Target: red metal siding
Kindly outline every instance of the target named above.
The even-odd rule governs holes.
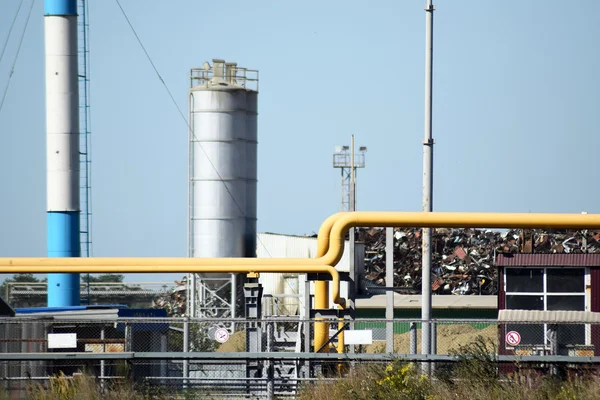
[[[600,267],[600,254],[521,254],[507,255],[501,254],[497,256],[496,263],[497,266],[528,267],[526,266],[557,266]]]
[[[591,289],[591,312],[600,312],[600,268],[590,268],[590,273],[591,281],[590,279]],[[591,342],[594,347],[594,356],[600,356],[600,325],[592,325],[591,330]]]
[[[590,268],[591,283],[591,312],[600,312],[600,268]]]

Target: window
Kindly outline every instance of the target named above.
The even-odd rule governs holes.
[[[506,309],[538,310],[563,310],[586,311],[585,285],[586,269],[582,268],[551,267],[543,268],[505,268],[505,285]],[[548,328],[547,324],[536,324],[507,326],[507,330],[517,330],[521,336],[521,345],[538,345],[549,346]],[[559,344],[563,346],[570,344],[586,344],[585,325],[578,325],[558,325],[557,335]]]

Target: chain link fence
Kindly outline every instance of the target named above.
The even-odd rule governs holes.
[[[294,396],[303,384],[338,374],[365,363],[386,364],[397,358],[416,362],[437,363],[440,367],[454,362],[457,355],[484,353],[496,362],[511,364],[516,360],[521,362],[576,364],[600,362],[600,325],[587,323],[527,322],[501,322],[494,320],[432,320],[432,348],[435,355],[421,356],[421,321],[363,319],[344,322],[345,353],[336,354],[339,325],[338,319],[331,320],[329,333],[332,339],[321,353],[314,353],[312,333],[316,321],[276,317],[260,320],[190,320],[183,318],[156,319],[140,318],[101,320],[82,320],[54,317],[49,318],[8,318],[0,321],[0,389],[10,394],[12,398],[28,398],[27,391],[33,385],[48,386],[52,376],[72,377],[81,374],[92,377],[100,390],[118,384],[143,392],[147,390],[171,396],[178,394],[206,398],[233,395],[272,397]]]

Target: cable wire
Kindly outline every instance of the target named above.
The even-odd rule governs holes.
[[[0,54],[0,65],[1,63],[4,55],[14,26],[24,0],[21,0],[19,4],[18,8],[12,21],[7,37],[3,46],[2,52]]]
[[[1,113],[10,84],[12,77],[14,73],[14,69],[19,55],[20,51],[24,38],[28,25],[31,14],[35,1],[36,0],[32,0],[31,4],[23,30],[19,43],[16,54],[14,59],[6,86],[3,95],[2,99],[0,103],[0,113]]]
[[[198,141],[199,146],[209,162],[211,166],[216,173],[219,179],[223,184],[226,190],[231,197],[234,203],[245,218],[245,213],[242,209],[233,195],[225,181],[200,142],[198,140],[192,127],[179,106],[152,59],[142,42],[121,4],[119,0],[115,0],[128,24],[151,65],[164,87],[182,119],[183,119],[191,133],[194,140]],[[261,240],[256,231],[255,230],[254,234],[269,256],[271,257],[270,253],[267,248]]]

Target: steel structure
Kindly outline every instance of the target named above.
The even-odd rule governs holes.
[[[206,62],[203,68],[193,68],[190,75],[189,120],[189,216],[188,257],[256,257],[257,183],[257,120],[258,72],[239,67],[234,63],[213,59],[213,66]],[[239,290],[235,273],[222,273],[209,276],[202,274],[191,274],[189,278],[190,286],[188,315],[194,317],[234,317],[241,308],[237,301]]]
[[[91,220],[92,216],[91,203],[91,135],[90,96],[90,79],[89,34],[88,0],[78,0],[78,43],[79,76],[80,144],[79,154],[80,172],[80,229],[79,236],[81,256],[89,258],[92,254],[92,245]],[[90,304],[89,284],[86,291],[81,291],[81,303]],[[89,274],[87,276],[89,282]]]
[[[342,191],[341,212],[355,211],[356,203],[355,197],[356,181],[356,169],[361,168],[365,168],[365,154],[367,150],[367,146],[361,146],[358,153],[355,153],[354,144],[354,135],[352,135],[351,146],[335,146],[335,151],[333,155],[333,167],[341,169],[341,187]]]
[[[12,258],[8,257],[0,258],[0,273],[43,273],[47,272],[72,273],[108,273],[112,272],[129,273],[157,273],[178,272],[201,273],[245,273],[255,277],[257,273],[279,272],[320,273],[331,275],[333,291],[332,295],[334,303],[344,307],[345,299],[341,298],[339,290],[340,276],[335,267],[341,258],[344,247],[344,239],[350,228],[375,226],[384,227],[437,227],[533,228],[556,229],[600,229],[600,214],[539,214],[517,213],[463,213],[441,212],[353,212],[335,214],[326,219],[319,230],[318,239],[318,253],[316,258],[310,259],[272,258],[268,259],[248,258],[104,258]],[[314,349],[321,349],[328,340],[327,323],[320,323],[315,326]],[[315,309],[327,305],[322,298],[329,298],[328,285],[322,287],[315,287]],[[343,338],[340,338],[341,344],[337,349],[343,349]]]
[[[341,185],[342,189],[342,212],[351,212],[356,211],[356,173],[358,168],[365,168],[365,154],[367,150],[367,146],[360,146],[358,154],[356,153],[354,135],[351,135],[351,146],[336,146],[333,158],[333,168],[340,168],[342,181]],[[348,301],[347,305],[350,311],[352,317],[355,311],[355,298],[359,287],[358,283],[360,278],[358,276],[355,265],[355,231],[353,227],[349,239],[350,264],[349,273],[350,278],[348,284]],[[318,280],[315,284],[315,290],[322,290],[322,286],[328,284]]]
[[[433,151],[434,141],[432,137],[432,110],[433,60],[433,13],[435,8],[431,0],[427,0],[427,4],[425,8],[426,14],[426,47],[425,70],[425,115],[423,149],[423,175],[422,210],[425,212],[433,212]],[[422,328],[422,353],[426,355],[431,354],[431,346],[432,342],[430,334],[431,328],[428,322],[431,316],[431,267],[432,255],[431,250],[432,240],[432,228],[423,229],[422,244],[422,311],[421,315],[424,322]]]
[[[88,257],[92,255],[91,217],[92,216],[91,203],[91,136],[90,95],[90,74],[89,39],[88,0],[78,0],[78,6],[79,20],[78,24],[79,38],[78,54],[79,64],[79,91],[80,145],[79,152],[80,174],[80,240],[81,256]]]
[[[79,163],[80,141],[78,69],[78,34],[77,0],[44,0],[45,45],[46,61],[45,65],[46,91],[47,166],[47,245],[48,257],[79,257],[81,253],[80,244],[80,167]],[[71,306],[80,304],[79,274],[53,273],[48,276],[49,290],[47,300],[48,306]]]

